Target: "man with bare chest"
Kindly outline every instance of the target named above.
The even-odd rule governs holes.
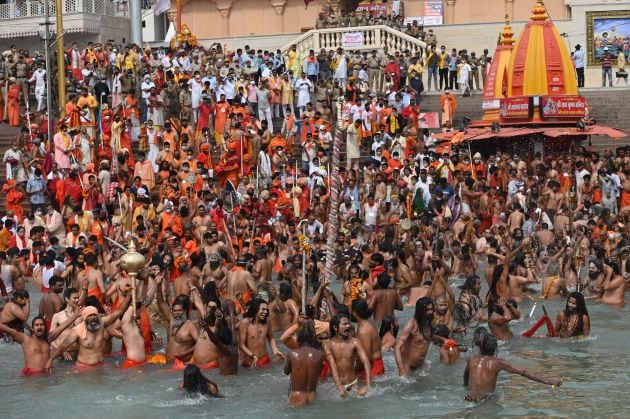
[[[50,292],[43,294],[39,305],[39,315],[45,319],[47,332],[50,331],[52,320],[55,314],[60,311],[63,305],[63,301],[60,295],[63,291],[64,285],[64,279],[55,275],[49,280],[50,288]]]
[[[181,363],[189,361],[192,356],[199,334],[197,327],[188,317],[187,309],[181,299],[176,298],[170,309],[164,298],[162,287],[163,275],[159,274],[156,278],[157,290],[157,300],[158,306],[167,324],[167,333],[166,362],[171,363]]]
[[[284,355],[279,350],[272,332],[267,322],[269,311],[268,305],[262,300],[257,298],[250,301],[247,312],[245,313],[244,318],[239,324],[239,347],[243,355],[243,365],[245,368],[254,367],[261,368],[271,362],[266,346],[268,341],[273,353],[277,359],[283,359]]]
[[[398,292],[394,289],[389,288],[389,286],[391,279],[387,273],[382,273],[377,276],[378,288],[372,294],[369,301],[369,306],[371,310],[374,310],[374,320],[380,322],[385,317],[389,315],[394,315],[394,310],[403,311],[403,305]]]
[[[242,299],[247,304],[253,295],[255,295],[257,289],[251,274],[245,268],[248,260],[241,256],[237,260],[237,264],[227,273],[226,290],[227,299],[236,300]]]
[[[83,322],[74,328],[62,345],[53,351],[46,365],[45,369],[50,370],[53,360],[61,356],[66,349],[77,343],[79,348],[75,366],[78,372],[95,369],[103,365],[105,355],[103,351],[105,336],[105,329],[116,321],[125,311],[132,299],[128,295],[120,306],[108,316],[99,317],[98,311],[95,307],[89,306],[82,309],[81,314]]]
[[[403,376],[422,367],[432,341],[443,343],[444,339],[434,335],[432,324],[434,312],[434,308],[433,301],[427,297],[423,297],[417,301],[413,318],[409,320],[403,329],[395,345],[395,358],[399,371],[399,375]]]

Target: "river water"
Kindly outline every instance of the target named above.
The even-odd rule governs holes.
[[[461,385],[466,355],[454,366],[441,366],[435,346],[430,350],[425,368],[410,377],[398,378],[392,351],[384,354],[386,375],[378,377],[370,393],[363,398],[354,394],[345,399],[339,398],[331,382],[319,384],[317,400],[312,406],[296,410],[287,406],[288,378],[282,373],[283,363],[277,362],[262,370],[240,369],[237,377],[221,377],[216,370],[205,375],[217,384],[224,398],[187,397],[180,389],[181,372],[172,372],[160,366],[145,366],[141,369],[121,370],[117,366],[124,359],[111,357],[100,371],[76,374],[71,364],[56,361],[53,373],[48,376],[29,378],[20,377],[23,360],[21,348],[18,344],[0,343],[0,418],[32,418],[44,415],[50,418],[98,418],[227,417],[250,418],[307,417],[332,418],[343,417],[380,418],[440,417],[547,416],[576,417],[598,417],[625,416],[627,393],[625,386],[630,380],[630,362],[627,356],[630,329],[627,323],[629,308],[613,309],[599,303],[587,302],[591,320],[591,336],[585,339],[567,340],[544,338],[521,338],[520,333],[530,327],[541,314],[540,303],[532,319],[527,317],[533,303],[526,300],[521,307],[525,318],[511,325],[517,338],[500,345],[499,356],[538,372],[563,377],[564,385],[556,389],[505,373],[500,374],[496,395],[478,406],[463,400],[467,390]],[[563,300],[544,302],[553,319],[564,304]],[[32,310],[36,313],[40,294],[30,286]],[[401,314],[401,327],[413,314],[413,308],[408,308]],[[115,342],[114,351],[121,344]]]

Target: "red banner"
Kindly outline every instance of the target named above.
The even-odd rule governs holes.
[[[367,10],[369,14],[375,17],[379,17],[382,15],[386,16],[388,14],[387,9],[387,4],[378,3],[366,3],[362,4],[359,4],[355,11],[359,14]]]
[[[501,99],[499,108],[500,118],[505,119],[518,119],[529,118],[531,115],[531,97],[515,97],[513,98],[509,98]]]
[[[564,97],[560,96],[542,96],[540,104],[541,118],[583,118],[585,115],[586,105],[586,101],[584,97],[576,96],[568,96]]]

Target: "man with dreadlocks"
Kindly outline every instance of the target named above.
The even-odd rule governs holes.
[[[486,328],[479,328],[475,333],[475,337],[474,344],[479,347],[480,355],[473,355],[469,356],[464,373],[464,386],[468,386],[468,392],[465,400],[473,402],[480,402],[492,396],[496,387],[497,378],[499,372],[504,371],[514,374],[520,375],[531,380],[536,381],[553,386],[560,386],[562,383],[561,379],[554,377],[545,378],[531,372],[526,369],[517,367],[505,360],[496,357],[498,348],[497,338],[492,334],[487,332]]]
[[[565,309],[559,312],[556,319],[556,333],[558,337],[563,338],[577,337],[584,336],[588,336],[590,331],[590,318],[586,306],[584,296],[579,292],[572,292],[568,297],[566,304]]]
[[[422,297],[416,303],[414,316],[407,323],[403,329],[395,345],[395,358],[399,371],[399,375],[403,376],[408,374],[410,370],[414,371],[423,366],[431,342],[444,343],[445,339],[435,335],[432,324],[434,311],[434,305],[432,300],[428,297]]]

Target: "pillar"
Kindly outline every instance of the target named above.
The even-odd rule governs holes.
[[[233,2],[232,0],[217,0],[216,3],[217,9],[219,10],[221,17],[221,33],[225,36],[230,36],[229,23],[229,17],[231,9]]]
[[[142,19],[141,0],[130,0],[129,3],[130,18],[131,30],[131,42],[142,48]]]
[[[446,24],[454,24],[455,22],[455,0],[446,0],[446,6],[444,22]]]
[[[276,24],[279,32],[284,33],[284,15],[285,7],[287,3],[287,0],[269,0],[269,2],[273,8],[275,12],[276,18]]]

